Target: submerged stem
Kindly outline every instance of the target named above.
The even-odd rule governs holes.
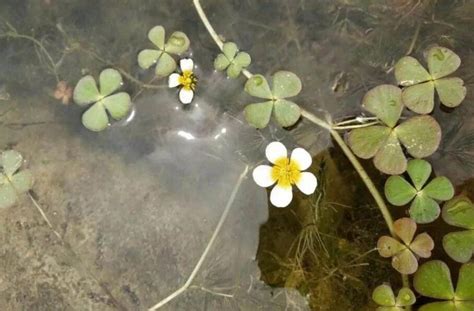
[[[359,175],[373,197],[381,213],[392,236],[394,236],[393,223],[392,217],[380,193],[371,179],[357,158],[350,149],[336,130],[336,127],[313,114],[301,108],[301,116],[314,123],[315,124],[328,130],[333,138],[340,147]],[[193,0],[193,3],[198,14],[206,29],[221,51],[223,50],[223,42],[215,30],[210,23],[201,5],[199,0]],[[409,280],[406,275],[402,275],[403,284],[405,287],[409,287]],[[242,73],[249,79],[252,75],[249,71],[243,69]]]

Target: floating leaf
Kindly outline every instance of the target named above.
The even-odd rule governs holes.
[[[152,65],[156,64],[161,55],[165,52],[158,50],[145,49],[138,53],[138,63],[141,68],[146,69],[150,68]]]
[[[239,49],[238,49],[237,45],[233,42],[227,42],[223,44],[223,53],[228,59],[232,61],[236,55]]]
[[[270,120],[271,115],[273,108],[273,101],[268,101],[264,103],[251,104],[245,107],[244,113],[247,121],[250,125],[255,127],[259,129],[266,127]]]
[[[355,129],[349,133],[348,138],[349,145],[351,146],[354,153],[359,157],[365,159],[369,159],[375,156],[375,155],[380,148],[385,142],[389,136],[391,131],[388,127],[382,126],[372,126],[363,128]]]
[[[148,37],[151,42],[160,49],[163,50],[165,45],[165,30],[163,26],[156,26],[151,29],[150,29],[148,33]]]
[[[454,189],[452,183],[445,177],[436,177],[427,184],[427,182],[432,170],[431,166],[427,161],[419,159],[413,159],[408,162],[408,174],[414,186],[407,181],[403,176],[392,176],[387,179],[384,189],[387,200],[393,205],[398,206],[402,206],[412,201],[409,212],[412,219],[419,223],[428,223],[434,221],[440,215],[440,208],[437,201],[443,201],[448,200],[454,196]]]
[[[78,104],[82,106],[89,104],[94,104],[82,115],[82,122],[85,127],[92,131],[103,131],[109,124],[109,117],[107,111],[113,119],[120,120],[127,116],[131,108],[131,101],[130,97],[127,93],[122,92],[111,95],[116,90],[122,86],[122,78],[119,72],[114,69],[106,69],[101,72],[99,79],[100,81],[100,94],[93,77],[89,76],[84,77],[79,81],[74,90],[74,93],[79,100]]]
[[[227,57],[224,54],[220,53],[220,55],[219,53],[214,61],[214,68],[218,71],[222,71],[226,69],[231,63]]]
[[[243,68],[249,66],[251,62],[251,58],[249,54],[245,52],[239,52],[234,59],[234,63],[242,67]]]
[[[438,149],[441,139],[441,128],[435,119],[430,116],[415,116],[400,124],[395,130],[398,137],[407,150],[409,154],[416,158],[423,158],[431,155]]]
[[[186,34],[182,32],[178,31],[172,33],[165,45],[164,51],[168,53],[180,55],[189,49],[190,41]]]
[[[30,190],[33,185],[33,176],[29,170],[18,171],[23,163],[23,158],[20,153],[14,150],[3,151],[0,157],[0,208],[7,208],[12,206],[18,201],[18,196]]]
[[[362,106],[377,117],[389,127],[393,128],[397,123],[401,115],[403,107],[401,99],[401,91],[398,87],[391,85],[380,85],[368,91],[362,101]]]
[[[251,61],[250,55],[245,52],[239,52],[237,45],[233,42],[226,42],[223,46],[223,53],[218,54],[214,62],[214,68],[219,71],[227,70],[227,76],[230,78],[235,78],[239,76],[242,70],[246,67],[250,65]]]
[[[433,47],[427,53],[427,60],[429,73],[425,70],[417,60],[412,57],[404,57],[398,61],[395,67],[395,76],[399,84],[405,87],[402,93],[402,99],[404,104],[411,110],[417,113],[424,114],[430,113],[434,107],[434,90],[436,87],[441,103],[448,107],[456,107],[463,101],[466,95],[466,89],[463,81],[459,78],[445,78],[459,67],[461,62],[459,57],[452,51],[443,47]]]
[[[466,311],[473,310],[474,306],[474,282],[472,282],[474,275],[474,263],[467,263],[462,265],[460,269],[456,290],[453,288],[451,276],[448,266],[443,261],[433,260],[422,265],[415,275],[413,284],[416,291],[422,295],[431,298],[445,300],[447,301],[429,303],[419,308],[420,311]]]
[[[171,73],[175,71],[176,67],[176,62],[170,55],[166,53],[162,53],[156,65],[155,72],[156,76],[158,77],[162,77],[170,75]]]
[[[301,110],[298,105],[291,101],[283,99],[289,97],[297,95],[301,90],[301,81],[295,74],[285,71],[278,71],[273,76],[273,86],[271,90],[266,80],[262,75],[254,75],[248,79],[245,85],[245,91],[251,95],[262,98],[270,99],[275,118],[280,125],[284,127],[288,127],[294,125],[299,119],[301,114]],[[264,124],[268,124],[266,117],[267,117],[268,107],[257,110],[254,106],[250,105],[252,111],[257,111],[258,118],[251,118],[252,122],[251,125],[259,124],[258,128]],[[248,111],[245,116],[249,115]]]
[[[424,233],[418,235],[414,238],[417,226],[413,220],[409,218],[402,218],[394,221],[394,235],[401,240],[399,240],[389,236],[381,236],[378,241],[377,248],[381,256],[387,258],[392,257],[392,267],[402,274],[412,274],[418,269],[418,263],[417,256],[420,257],[427,258],[431,256],[431,252],[434,247],[434,243],[432,239],[428,234]]]
[[[463,231],[451,232],[447,234],[443,237],[443,246],[447,254],[455,261],[464,263],[469,261],[472,257],[474,253],[474,205],[468,197],[464,195],[460,195],[450,200],[443,206],[442,217],[444,221],[453,226],[459,227],[467,230]]]
[[[416,301],[415,295],[410,288],[401,288],[396,298],[391,287],[387,284],[383,284],[375,288],[372,295],[372,299],[381,307],[377,307],[377,311],[401,311],[406,309],[404,307],[413,305]]]
[[[393,131],[385,142],[377,152],[374,158],[374,164],[377,169],[387,174],[393,175],[402,173],[406,170],[407,162],[406,158],[396,135]]]

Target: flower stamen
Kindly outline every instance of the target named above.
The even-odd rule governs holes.
[[[186,71],[183,71],[179,78],[179,83],[184,89],[189,90],[195,90],[197,82],[197,78],[192,71],[188,70],[184,70]]]
[[[279,186],[286,187],[290,187],[298,182],[301,177],[301,172],[298,164],[294,161],[292,161],[286,157],[279,159],[275,161],[275,165],[273,166],[271,171],[272,179],[276,181]]]

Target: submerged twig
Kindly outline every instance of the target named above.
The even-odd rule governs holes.
[[[162,300],[149,309],[149,311],[157,310],[186,291],[191,285],[194,279],[199,271],[216,239],[227,217],[231,207],[233,204],[238,191],[243,181],[247,174],[249,168],[250,167],[246,166],[238,179],[227,202],[223,212],[215,229],[210,239],[197,263],[184,285],[174,292],[167,297]]]

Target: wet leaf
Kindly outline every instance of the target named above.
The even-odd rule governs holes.
[[[21,167],[23,160],[23,159],[22,155],[18,152],[14,150],[8,150],[3,152],[2,153],[0,159],[0,165],[4,174],[8,177],[10,177]]]
[[[441,128],[435,119],[430,116],[417,116],[409,119],[398,126],[395,130],[401,142],[406,148],[409,154],[416,158],[423,158],[429,156],[435,152],[439,146],[441,139]]]
[[[18,194],[24,193],[28,191],[32,188],[34,182],[32,173],[28,170],[24,170],[19,172],[11,177],[11,183]]]
[[[190,43],[189,39],[185,33],[178,31],[172,33],[165,45],[164,50],[168,53],[180,55],[181,54],[188,50]]]
[[[433,110],[434,106],[434,89],[435,85],[433,81],[429,81],[423,83],[404,88],[402,92],[402,101],[405,106],[411,110],[419,114],[428,114]]]
[[[268,101],[268,102],[252,104],[246,106],[244,111],[245,117],[248,123],[252,126],[256,128],[262,128],[266,127],[270,120],[271,115],[273,108],[273,101]]]
[[[109,69],[106,69],[101,72],[99,77],[100,91],[101,96],[105,97],[111,94],[117,90],[121,87],[123,83],[122,78],[120,74],[117,70],[111,68],[107,68]]]
[[[301,111],[298,105],[290,101],[282,99],[279,99],[274,102],[274,114],[277,121],[282,127],[288,127],[294,125],[299,119],[301,115]]]
[[[462,311],[462,310],[457,309],[454,303],[455,302],[448,301],[450,302],[441,302],[429,303],[420,307],[419,311]]]
[[[375,288],[372,295],[372,298],[378,305],[383,306],[395,306],[396,301],[395,300],[395,296],[392,289],[389,285],[384,284]]]
[[[434,242],[432,238],[426,233],[421,233],[414,239],[410,245],[410,249],[418,256],[423,258],[427,258],[431,257],[432,253],[431,252],[434,248]]]
[[[406,249],[395,255],[392,259],[392,267],[400,273],[406,275],[412,274],[416,272],[418,268],[418,261],[412,251],[408,249]]]
[[[138,57],[138,62],[139,66],[143,69],[147,69],[151,67],[152,65],[156,64],[161,55],[162,55],[163,51],[157,50],[146,49],[139,52]]]
[[[100,99],[101,96],[98,89],[95,81],[92,76],[88,75],[80,79],[76,85],[73,92],[73,98],[75,103],[81,106],[84,106],[95,102]]]
[[[245,52],[239,52],[235,58],[233,59],[234,63],[244,68],[245,67],[249,66],[251,62],[251,58],[249,54]]]
[[[361,158],[366,159],[372,158],[374,156],[390,135],[391,129],[385,126],[371,126],[352,130],[348,135],[348,143],[351,148],[356,155]]]
[[[433,79],[438,79],[446,76],[452,73],[458,69],[460,65],[461,61],[458,55],[457,55],[452,51],[446,48],[442,47],[433,47],[428,51],[427,56],[427,60],[429,71]]]
[[[149,40],[161,50],[163,50],[165,46],[165,31],[164,27],[159,25],[160,26],[156,26],[149,30],[148,35]]]
[[[231,63],[227,68],[227,76],[230,78],[237,78],[240,74],[242,70],[242,68],[241,66],[234,63]]]
[[[162,77],[170,75],[170,74],[176,70],[176,61],[167,53],[163,52],[161,56],[159,58],[156,65],[155,72],[156,76],[158,77]]]
[[[108,117],[105,109],[103,105],[99,102],[90,107],[82,116],[82,122],[84,126],[88,129],[92,131],[96,131],[96,132],[104,130],[108,125]]]
[[[238,51],[238,49],[237,45],[233,42],[227,42],[223,44],[223,53],[229,61],[232,61],[236,55]]]
[[[451,199],[454,195],[454,188],[452,184],[448,178],[441,176],[435,178],[423,189],[423,193],[432,198],[436,200],[445,201]]]
[[[394,231],[399,238],[406,244],[404,245],[410,245],[414,237],[417,227],[416,223],[411,219],[406,217],[399,219],[394,222]]]
[[[377,246],[378,251],[380,255],[381,256],[385,258],[390,258],[403,251],[407,248],[406,247],[398,241],[392,237],[388,236],[381,236],[378,241]]]
[[[459,300],[471,300],[474,304],[474,263],[470,262],[472,263],[467,263],[462,265],[460,269],[459,276],[456,288],[456,298]]]
[[[415,295],[411,289],[406,287],[402,288],[401,288],[397,296],[396,301],[397,306],[403,306],[401,307],[409,306],[413,305],[416,301],[416,299]]]
[[[396,135],[392,132],[386,141],[378,151],[374,158],[374,164],[378,170],[386,174],[392,175],[396,175],[401,174],[406,171],[407,161],[404,154]]]
[[[425,195],[417,195],[413,201],[410,207],[409,212],[411,218],[416,222],[420,224],[423,224],[432,222],[438,218],[440,213],[440,209],[439,205],[436,201],[429,197]]]
[[[109,96],[100,101],[105,107],[110,114],[112,118],[116,120],[120,120],[127,116],[131,108],[131,100],[130,95],[124,92],[121,92],[116,94]]]
[[[365,109],[376,116],[389,127],[394,128],[400,117],[403,107],[401,97],[401,91],[398,87],[391,85],[380,85],[368,91],[362,100],[362,104]]]
[[[385,195],[388,201],[393,205],[398,206],[402,206],[408,203],[413,200],[417,193],[416,189],[408,182],[403,178],[399,176],[391,176],[386,180],[384,191],[385,191]]]
[[[301,81],[297,75],[291,72],[287,71],[278,71],[273,75],[273,79],[272,83],[273,83],[272,93],[275,98],[282,99],[298,95],[302,88]]]
[[[424,160],[418,159],[414,159],[409,161],[407,168],[408,173],[412,182],[417,190],[421,190],[424,185],[425,185],[431,174],[432,170],[430,163]]]
[[[10,183],[6,183],[2,185],[0,185],[0,209],[8,208],[14,205],[17,201],[17,195],[15,190],[11,184]]]
[[[214,61],[214,68],[218,71],[222,71],[226,69],[231,63],[227,57],[223,54],[222,53],[218,54]]]
[[[446,203],[443,207],[442,216],[445,222],[453,226],[463,228],[469,230],[452,232],[447,234],[443,237],[443,246],[447,254],[455,261],[464,263],[469,261],[472,257],[474,253],[474,205],[468,197],[464,195],[459,195]]]
[[[264,76],[257,74],[248,79],[245,85],[245,91],[249,94],[256,97],[260,98],[271,99],[273,98],[272,93],[269,86],[267,81]]]
[[[441,102],[446,106],[451,108],[459,106],[464,99],[467,92],[466,88],[462,79],[455,77],[448,78],[440,79],[435,81],[435,85]]]
[[[400,59],[396,64],[394,68],[395,72],[395,77],[399,85],[404,86],[409,86],[421,83],[430,80],[431,78],[430,74],[426,70],[416,59],[410,56],[407,56]]]
[[[451,275],[448,266],[444,262],[437,260],[433,260],[421,265],[414,277],[413,284],[417,292],[424,296],[437,299],[443,299],[450,300],[454,298],[454,289],[452,284]]]

